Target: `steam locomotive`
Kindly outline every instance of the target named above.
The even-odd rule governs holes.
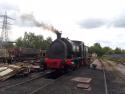
[[[88,48],[82,41],[72,40],[71,40],[67,38],[63,38],[61,37],[61,33],[57,31],[56,33],[57,35],[57,39],[53,41],[48,50],[46,54],[46,57],[44,61],[44,67],[47,69],[62,69],[66,70],[69,69],[74,70],[80,67],[80,66],[89,64]]]

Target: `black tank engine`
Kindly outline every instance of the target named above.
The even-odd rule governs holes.
[[[61,38],[61,34],[60,32],[56,32],[57,36],[57,39],[52,42],[52,44],[51,44],[49,49],[48,49],[46,57],[45,62],[46,67],[50,69],[57,69],[70,68],[74,69],[80,67],[81,65],[85,65],[87,64],[88,54],[88,47],[84,45],[85,44],[81,41],[71,40],[67,38]]]

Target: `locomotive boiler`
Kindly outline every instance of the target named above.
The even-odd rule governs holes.
[[[48,50],[46,54],[46,57],[44,61],[45,63],[43,64],[47,67],[45,68],[52,69],[73,69],[73,70],[80,67],[81,65],[85,65],[87,64],[88,54],[88,47],[84,45],[85,44],[81,41],[71,40],[67,38],[63,38],[61,37],[61,33],[57,31],[56,33],[57,35],[57,39],[53,41]]]

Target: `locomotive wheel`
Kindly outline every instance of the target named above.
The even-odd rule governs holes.
[[[63,69],[63,73],[67,73],[68,71],[68,67],[65,66]]]
[[[74,71],[75,69],[75,67],[73,66],[66,66],[68,65],[64,66],[63,72],[64,71],[66,73],[70,71]]]
[[[47,70],[47,65],[45,64],[44,63],[41,67],[42,72],[43,71]]]
[[[66,65],[64,65],[63,72],[66,73],[68,72],[69,67]]]
[[[72,71],[75,71],[76,69],[77,68],[73,66],[72,69]]]
[[[79,69],[80,68],[80,64],[79,63],[76,65],[76,69]]]
[[[72,67],[72,69],[74,72],[77,68],[78,70],[78,64],[74,64],[76,65]]]

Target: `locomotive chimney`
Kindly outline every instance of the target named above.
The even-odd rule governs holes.
[[[61,33],[58,31],[56,31],[57,37],[57,39],[61,39]]]

